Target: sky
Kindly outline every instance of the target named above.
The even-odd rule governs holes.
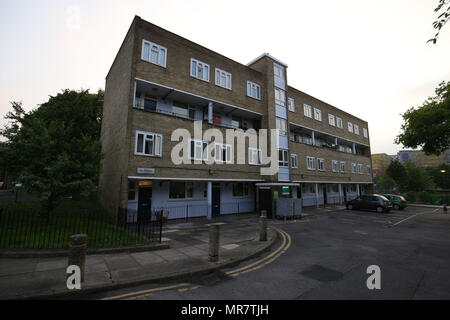
[[[0,127],[5,124],[4,116],[11,108],[10,101],[22,101],[24,109],[29,111],[64,89],[90,89],[92,93],[104,88],[106,75],[135,15],[239,62],[245,64],[265,52],[288,64],[288,79],[289,85],[335,106],[368,122],[372,153],[395,154],[404,147],[393,143],[400,131],[402,120],[401,114],[411,107],[420,106],[433,92],[440,82],[450,80],[450,25],[443,28],[436,45],[425,42],[436,34],[432,24],[436,17],[434,10],[438,0],[378,0],[264,1],[230,0],[224,1],[168,0],[124,1],[112,0],[104,1],[28,0],[2,1],[0,8]]]

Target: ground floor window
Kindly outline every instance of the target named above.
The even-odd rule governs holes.
[[[302,193],[311,194],[315,194],[315,184],[311,184],[305,183],[307,184],[302,184]]]
[[[248,197],[249,195],[249,183],[233,183],[232,190],[232,196],[235,197]]]
[[[133,201],[131,200],[135,200],[136,196],[136,185],[135,181],[129,181],[128,196],[128,200]]]
[[[187,182],[182,181],[178,182],[170,182],[169,191],[169,199],[188,199],[193,198],[194,189],[194,185],[193,182]]]

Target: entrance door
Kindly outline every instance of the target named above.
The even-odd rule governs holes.
[[[213,217],[221,215],[220,214],[220,184],[217,184],[213,183],[212,188],[212,215]]]
[[[342,185],[343,192],[344,196],[344,202],[348,201],[347,200],[347,187],[346,185]]]
[[[324,205],[328,204],[327,203],[327,187],[325,183],[323,186],[323,191]]]
[[[138,223],[142,223],[151,220],[151,210],[152,192],[152,188],[141,188],[143,187],[139,188],[138,203]]]
[[[273,217],[272,212],[272,192],[270,188],[268,189],[264,189],[260,188],[259,191],[259,207],[260,211],[262,210],[266,210],[267,212],[267,218],[271,218]]]

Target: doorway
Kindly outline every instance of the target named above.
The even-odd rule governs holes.
[[[265,189],[261,188],[259,190],[259,207],[260,211],[265,210],[266,210],[267,214],[267,218],[271,218],[273,217],[272,212],[272,192],[270,188]]]
[[[323,190],[322,188],[323,191],[324,205],[327,205],[327,185],[325,184],[321,185],[323,186]]]
[[[213,183],[212,188],[212,216],[215,217],[220,215],[220,183]]]
[[[152,220],[151,219],[152,195],[152,188],[150,187],[140,187],[139,189],[138,200],[138,213],[137,222],[140,223],[144,222]]]

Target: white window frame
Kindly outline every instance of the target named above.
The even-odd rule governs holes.
[[[210,81],[210,65],[206,63],[193,58],[191,58],[190,61],[190,76],[203,81],[208,82]],[[199,68],[203,69],[202,70],[202,77],[199,76]],[[195,69],[194,71],[193,64],[194,62],[195,64]],[[207,68],[207,72],[205,72],[206,67]]]
[[[167,48],[158,44],[149,41],[144,39],[142,43],[142,46],[141,59],[148,62],[165,68],[167,64]],[[157,52],[157,62],[153,61],[152,60],[152,50],[154,50],[154,48]],[[146,55],[146,48],[147,44],[149,46],[148,49],[148,57],[144,56]],[[161,55],[162,52],[164,52],[164,55]],[[163,60],[162,62],[162,58],[163,56]]]
[[[314,108],[314,119],[318,121],[322,121],[322,113],[320,109],[316,108]]]
[[[325,171],[325,159],[323,158],[317,158],[317,170],[320,171]]]
[[[332,160],[332,171],[335,172],[339,172],[339,161],[337,160]]]
[[[366,138],[368,138],[368,132],[367,128],[363,128],[363,136]]]
[[[288,110],[292,112],[295,112],[295,100],[292,98],[288,97]]]
[[[282,118],[276,117],[276,129],[279,129],[279,135],[282,136],[286,136],[287,134],[288,129],[287,128],[287,120]]]
[[[298,158],[297,154],[291,154],[291,168],[298,168]]]
[[[345,173],[346,171],[346,161],[340,161],[340,171],[341,173]]]
[[[336,117],[336,126],[341,129],[343,128],[343,122],[342,118],[338,117]]]
[[[275,103],[281,106],[286,106],[286,92],[283,90],[279,88],[275,88],[274,96],[275,98]]]
[[[232,74],[229,72],[222,70],[218,68],[215,68],[215,84],[220,87],[230,90],[232,90]],[[223,85],[222,82],[223,77],[225,79],[225,83]]]
[[[284,79],[284,74],[285,68],[282,66],[276,63],[274,63],[274,76],[275,76],[279,78]],[[281,72],[276,72],[279,71]],[[280,73],[282,74],[279,74]]]
[[[363,165],[361,164],[357,164],[357,173],[359,174],[363,174]]]
[[[232,145],[221,143],[216,142],[214,146],[215,156],[215,162],[218,163],[232,163],[233,159],[233,150]],[[226,154],[226,159],[223,159],[223,153],[224,149]],[[220,152],[217,151],[220,149]]]
[[[352,133],[353,133],[353,124],[350,122],[348,122],[348,131]]]
[[[168,197],[169,201],[180,201],[188,199],[193,199],[195,195],[195,186],[194,181],[172,181],[170,182],[169,183],[169,193]],[[185,188],[184,189],[184,198],[171,198],[170,185],[172,183],[184,183]],[[188,184],[191,188],[192,186],[192,196],[188,197]]]
[[[313,157],[307,156],[306,159],[307,166],[307,170],[315,170],[315,157]]]
[[[371,175],[371,166],[370,165],[366,165],[367,171],[368,174]]]
[[[356,124],[354,124],[353,128],[354,126],[354,133],[358,135],[359,135],[359,126]]]
[[[261,100],[261,86],[251,81],[247,80],[247,96],[259,100]]]
[[[351,169],[353,174],[357,173],[356,172],[356,166],[357,168],[356,163],[351,163]]]
[[[261,158],[262,160],[262,149],[249,147],[248,150],[248,161],[250,165],[261,165],[262,163]]]
[[[232,198],[245,198],[249,197],[250,193],[250,184],[247,182],[236,182],[232,183]],[[234,186],[240,184],[242,184],[243,192],[242,196],[233,194],[234,190]]]
[[[190,139],[189,148],[189,158],[192,160],[199,161],[208,160],[209,142],[207,141],[195,139]],[[192,142],[194,142],[194,156],[192,159]],[[201,152],[200,158],[197,152],[200,149],[197,149],[199,144],[200,144]]]
[[[162,148],[163,138],[162,134],[137,130],[136,129],[135,140],[135,155],[154,157],[161,157],[162,155]],[[152,140],[153,142],[153,151],[152,149],[150,154],[145,153],[145,144],[146,140]],[[138,138],[139,134],[144,136],[142,141],[143,143],[142,148],[142,152],[138,152]],[[157,148],[157,147],[159,143],[159,148]]]
[[[282,153],[282,159],[280,159],[280,156],[279,156],[278,163],[279,167],[289,167],[289,153],[287,149],[278,149],[278,155],[280,155],[280,152]]]
[[[331,114],[328,114],[329,124],[330,125],[332,126],[336,126],[335,121],[335,116]]]
[[[304,116],[311,118],[312,118],[312,106],[308,105],[309,104],[304,104]]]

